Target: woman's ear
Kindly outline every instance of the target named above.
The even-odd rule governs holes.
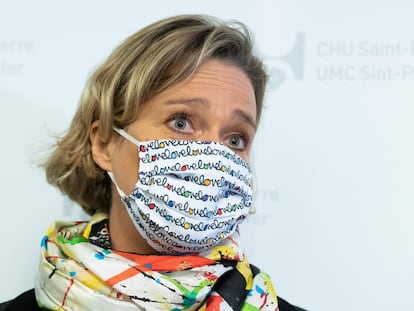
[[[112,138],[106,143],[101,140],[98,133],[99,125],[99,120],[96,120],[91,124],[90,129],[90,139],[91,145],[92,157],[95,163],[101,168],[106,171],[112,171],[112,154],[113,146],[114,142]]]

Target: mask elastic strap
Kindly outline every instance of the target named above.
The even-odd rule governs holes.
[[[137,139],[132,136],[122,129],[115,127],[113,127],[113,130],[126,139],[130,142],[139,147],[140,143]]]
[[[128,197],[120,188],[115,180],[115,179],[112,172],[111,171],[107,171],[107,173],[116,187],[117,190],[121,197],[125,198]]]

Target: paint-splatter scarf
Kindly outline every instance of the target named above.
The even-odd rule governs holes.
[[[278,310],[277,298],[269,276],[248,263],[247,259],[237,242],[238,232],[210,250],[199,254],[190,256],[140,255],[110,250],[107,215],[99,212],[89,222],[55,222],[49,229],[42,241],[41,250],[41,258],[35,288],[39,306],[49,310],[204,310]]]

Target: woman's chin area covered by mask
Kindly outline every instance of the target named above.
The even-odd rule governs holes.
[[[251,263],[240,241],[239,228],[252,210],[252,171],[249,154],[261,116],[267,76],[262,62],[253,52],[253,44],[248,30],[242,23],[226,22],[210,16],[198,15],[180,15],[158,21],[133,34],[117,47],[89,78],[69,129],[58,141],[54,150],[43,164],[48,182],[58,188],[92,216],[88,221],[54,221],[46,232],[41,242],[39,268],[35,275],[35,288],[0,306],[0,310],[279,310],[301,310],[277,296],[270,276]]]

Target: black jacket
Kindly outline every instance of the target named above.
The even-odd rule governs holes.
[[[25,292],[14,299],[0,304],[0,311],[43,311],[38,306],[35,297],[34,288]],[[291,305],[280,297],[278,297],[279,311],[303,311],[305,310]]]

